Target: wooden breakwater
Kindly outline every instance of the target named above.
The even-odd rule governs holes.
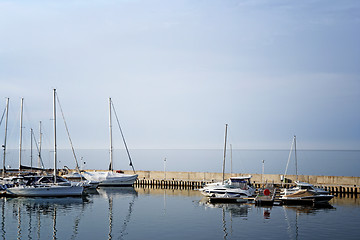
[[[340,176],[328,176],[306,175],[288,175],[284,176],[280,174],[247,174],[233,173],[233,174],[225,173],[225,179],[234,176],[245,176],[252,175],[251,181],[255,186],[257,188],[264,186],[266,183],[273,184],[278,187],[290,187],[295,185],[293,181],[297,180],[310,183],[317,187],[321,187],[335,194],[354,194],[356,195],[360,193],[360,177]],[[200,187],[207,183],[222,181],[222,173],[196,172],[175,172],[153,171],[137,171],[136,173],[139,175],[135,185],[140,186],[150,186],[190,188],[195,189]],[[133,174],[133,171],[123,171],[127,174]]]

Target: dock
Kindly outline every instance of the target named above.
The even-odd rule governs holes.
[[[137,181],[135,183],[136,186],[149,186],[154,187],[198,189],[207,184],[222,181],[222,173],[196,172],[166,172],[166,174],[162,171],[137,171],[138,177]],[[328,191],[332,194],[349,194],[357,196],[360,192],[360,177],[342,176],[328,176],[306,175],[299,175],[298,180],[312,184],[316,187],[322,188]],[[280,174],[263,174],[240,173],[234,173],[232,174],[225,174],[225,179],[235,176],[243,176],[252,175],[252,183],[255,188],[261,188],[267,184],[265,183],[271,183],[277,188],[283,188],[281,187],[289,188],[295,186],[294,182],[297,176],[293,175],[287,175],[285,181],[281,181],[282,175]],[[124,171],[125,174],[132,174],[132,171]]]
[[[175,188],[198,189],[207,184],[222,181],[222,173],[202,172],[194,172],[148,171],[140,170],[135,173],[139,175],[134,185],[139,186],[143,186],[167,188]],[[349,194],[357,196],[360,192],[360,177],[342,176],[329,176],[307,175],[298,175],[298,180],[312,184],[316,187],[322,188],[328,191],[332,194]],[[246,176],[250,175],[252,176],[251,180],[254,187],[258,189],[264,187],[266,183],[271,183],[275,187],[279,188],[283,187],[288,188],[295,186],[294,182],[297,176],[293,175],[287,175],[285,180],[281,181],[284,175],[278,174],[265,174],[239,173],[232,173],[234,174],[225,173],[225,179],[236,176]],[[76,171],[72,169],[60,169],[59,172],[60,175]],[[123,170],[124,174],[133,174],[133,171],[127,170]],[[96,171],[104,171],[102,170],[84,170],[89,172]],[[53,170],[49,169],[50,173]]]

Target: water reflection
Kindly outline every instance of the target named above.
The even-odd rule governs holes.
[[[142,239],[146,238],[155,239],[191,239],[195,236],[212,239],[236,239],[240,236],[244,238],[266,239],[273,238],[293,239],[316,238],[339,238],[341,234],[336,232],[335,228],[345,229],[347,239],[357,232],[358,227],[355,223],[358,219],[360,208],[358,204],[348,205],[347,201],[351,202],[358,201],[355,199],[335,198],[333,206],[329,205],[320,207],[304,206],[278,206],[266,207],[256,206],[251,203],[209,203],[205,200],[198,201],[203,197],[200,193],[192,190],[133,188],[101,188],[88,195],[86,199],[78,198],[0,198],[1,223],[0,228],[0,239]]]
[[[126,230],[128,225],[130,221],[133,210],[133,206],[138,195],[137,191],[135,191],[135,189],[131,187],[102,187],[104,188],[99,188],[98,191],[99,195],[108,199],[108,208],[109,212],[108,219],[109,225],[108,240],[113,239],[114,235],[118,236],[119,239],[123,239],[126,234]],[[113,220],[114,208],[113,210],[114,204],[114,199],[118,199],[116,198],[130,198],[129,204],[128,206],[127,213],[123,222],[122,226],[119,228],[120,230],[119,234],[114,234],[113,232],[114,218]]]
[[[241,218],[246,219],[248,216],[249,209],[251,209],[251,206],[247,204],[239,203],[211,203],[206,199],[208,198],[202,198],[199,202],[199,204],[205,206],[205,208],[217,208],[221,209],[222,213],[222,221],[223,239],[227,239],[230,234],[231,237],[233,230],[233,218]]]
[[[311,214],[315,214],[319,212],[329,211],[334,210],[336,210],[336,208],[329,204],[323,204],[325,205],[311,206],[307,206],[297,205],[285,206],[287,205],[282,206],[286,211],[291,210],[289,211],[294,211],[298,214],[300,215],[305,214],[307,215]]]
[[[113,239],[116,235],[116,239],[123,239],[126,234],[127,227],[130,221],[135,201],[138,195],[134,188],[129,187],[125,188],[101,188],[93,192],[85,198],[74,197],[64,198],[0,198],[1,210],[1,239],[78,239],[88,235],[87,233],[91,217],[92,207],[88,208],[93,205],[95,200],[97,204],[93,206],[100,206],[101,202],[106,201],[107,205],[106,218],[94,218],[101,222],[107,221],[108,230],[106,235],[102,235],[101,238]],[[124,215],[119,215],[119,208],[126,212]],[[103,228],[101,234],[105,233]]]
[[[203,206],[206,208],[216,208],[221,209],[223,238],[226,239],[230,239],[234,237],[233,230],[238,232],[242,225],[240,221],[237,218],[258,224],[258,225],[263,224],[275,225],[280,226],[285,225],[287,230],[286,231],[287,238],[292,239],[299,239],[299,229],[298,220],[301,215],[313,215],[324,212],[334,211],[337,209],[329,204],[310,206],[299,205],[285,206],[281,206],[277,205],[273,206],[256,206],[253,202],[243,203],[216,203],[216,204],[208,202],[206,198],[204,198],[199,201],[199,205]],[[266,229],[266,225],[263,225],[264,229]],[[232,225],[236,226],[234,229]]]
[[[38,238],[36,239],[46,238],[41,230],[45,224],[41,222],[51,219],[52,222],[51,239],[58,239],[57,234],[57,212],[60,211],[63,213],[70,212],[77,207],[81,209],[80,214],[84,211],[85,206],[88,201],[86,198],[80,198],[75,198],[1,198],[2,210],[2,214],[1,235],[3,239],[12,238],[22,239],[26,237],[27,239]],[[73,236],[77,235],[76,221],[72,230]],[[12,225],[7,223],[17,222],[16,233]],[[9,214],[10,210],[12,214]]]

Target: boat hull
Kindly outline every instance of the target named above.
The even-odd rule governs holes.
[[[9,188],[5,191],[11,196],[20,197],[58,197],[77,196],[81,196],[83,193],[84,188],[82,186],[70,185],[72,186],[51,185],[47,185],[45,186],[20,186]]]
[[[317,204],[326,204],[335,196],[331,195],[315,195],[317,196],[303,197],[295,198],[297,197],[291,198],[293,197],[282,197],[281,200],[282,204],[289,205],[298,205],[305,204],[303,205],[310,204],[308,205]]]
[[[132,186],[136,180],[138,176],[137,174],[133,175],[128,175],[119,173],[107,172],[98,172],[92,173],[86,172],[84,173],[83,173],[85,178],[88,180],[94,181],[98,181],[99,183],[98,187],[99,186],[110,186],[114,187],[117,186],[121,187],[126,186]]]

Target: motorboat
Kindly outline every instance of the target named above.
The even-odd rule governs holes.
[[[250,181],[251,177],[251,175],[247,176],[231,177],[223,182],[219,182],[207,184],[202,188],[198,190],[204,195],[208,197],[224,197],[241,198],[245,198],[254,196],[255,192],[255,187],[254,189]]]
[[[320,194],[323,195],[330,194],[330,192],[325,190],[322,188],[315,187],[315,186],[309,183],[297,181],[295,181],[296,186],[286,189],[288,188],[283,188],[281,191],[280,195],[286,195],[297,192],[297,191],[302,190],[306,190],[314,193],[320,195]]]
[[[334,196],[329,194],[322,194],[316,193],[312,191],[306,190],[298,190],[298,191],[284,195],[280,197],[282,204],[325,204],[329,202]]]

